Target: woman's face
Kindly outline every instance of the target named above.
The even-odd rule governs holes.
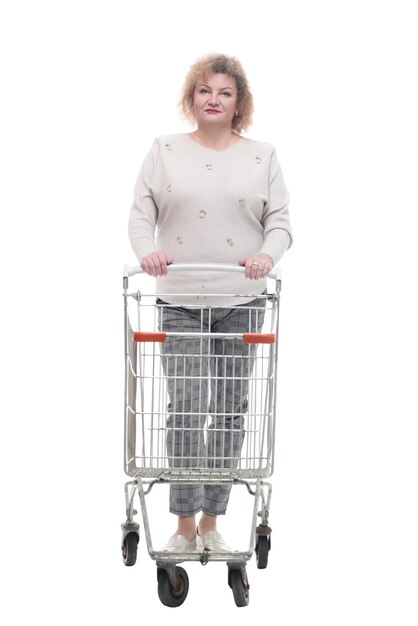
[[[207,126],[211,125],[215,128],[226,127],[231,128],[234,116],[237,109],[237,89],[235,80],[227,75],[219,73],[208,73],[197,82],[194,94],[194,112],[198,127],[203,125]]]

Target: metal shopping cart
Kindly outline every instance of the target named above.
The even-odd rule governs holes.
[[[244,304],[239,304],[249,294],[221,295],[228,300],[227,308],[244,307],[248,321],[246,333],[212,332],[211,323],[219,307],[213,304],[219,294],[194,294],[195,304],[188,304],[198,322],[197,330],[165,331],[164,317],[171,306],[164,299],[164,294],[144,293],[129,286],[130,277],[143,273],[140,267],[124,267],[125,356],[125,408],[124,453],[125,473],[132,479],[125,484],[126,520],[122,525],[122,554],[125,565],[132,566],[136,562],[139,539],[139,524],[135,522],[134,499],[138,491],[148,552],[157,565],[158,595],[164,606],[179,607],[187,596],[189,585],[187,572],[177,564],[186,561],[200,561],[203,565],[215,561],[227,562],[228,580],[237,606],[246,606],[250,600],[246,564],[255,551],[258,569],[266,569],[271,542],[271,529],[268,521],[272,489],[271,484],[265,481],[273,472],[274,456],[278,325],[281,281],[279,271],[269,274],[269,288],[273,283],[275,288]],[[205,549],[194,552],[170,552],[155,549],[152,542],[146,497],[154,487],[162,484],[191,485],[244,485],[254,499],[248,550],[242,551],[216,552]],[[242,267],[217,264],[173,264],[168,271],[198,272],[209,271],[245,272]],[[194,385],[195,406],[184,405],[184,394],[175,391],[186,385]],[[227,406],[222,391],[227,387],[232,394],[232,408]],[[199,443],[194,447],[189,444],[192,437]],[[254,284],[248,281],[249,291]]]

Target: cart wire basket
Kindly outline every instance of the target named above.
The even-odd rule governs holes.
[[[174,294],[145,293],[128,285],[132,276],[141,286],[142,268],[125,266],[123,279],[124,299],[125,383],[124,444],[124,470],[130,479],[125,485],[126,520],[122,525],[122,554],[125,565],[132,566],[136,563],[139,538],[139,525],[135,520],[134,496],[139,495],[143,525],[149,555],[157,564],[158,595],[163,604],[173,607],[180,606],[187,597],[189,582],[185,569],[177,565],[184,561],[199,561],[204,565],[212,561],[227,562],[228,580],[237,606],[246,606],[250,600],[246,564],[255,551],[258,569],[266,569],[271,545],[271,529],[268,521],[272,487],[265,479],[273,474],[277,383],[277,353],[281,278],[278,270],[269,273],[268,290],[261,295],[243,294],[176,294],[177,300],[184,297],[193,322],[186,329],[172,321],[178,304],[167,304]],[[153,487],[162,484],[205,485],[244,485],[254,500],[248,548],[244,551],[217,552],[204,549],[193,552],[172,552],[154,549],[145,499]],[[245,272],[242,267],[219,264],[174,264],[168,267],[168,272]],[[238,310],[243,322],[239,332],[218,332],[216,320],[227,318],[229,311]],[[222,306],[215,304],[222,296]],[[249,291],[255,282],[248,281]]]

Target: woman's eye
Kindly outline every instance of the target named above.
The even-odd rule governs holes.
[[[222,96],[223,95],[230,97],[231,95],[231,93],[229,92],[222,92]]]
[[[208,90],[204,88],[203,87],[200,91],[200,93],[208,93]]]

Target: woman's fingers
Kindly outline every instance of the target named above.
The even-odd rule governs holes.
[[[161,276],[165,276],[167,273],[167,265],[172,264],[172,258],[167,255],[162,251],[158,251],[149,254],[141,258],[140,266],[146,273],[154,277]]]
[[[161,272],[162,273],[157,275],[167,275],[167,265],[172,264],[172,260],[170,256],[169,258],[164,252],[158,252],[159,265]]]
[[[268,275],[272,268],[272,263],[268,260],[271,258],[266,255],[254,255],[241,260],[239,263],[245,266],[245,277],[251,280],[258,280]]]

